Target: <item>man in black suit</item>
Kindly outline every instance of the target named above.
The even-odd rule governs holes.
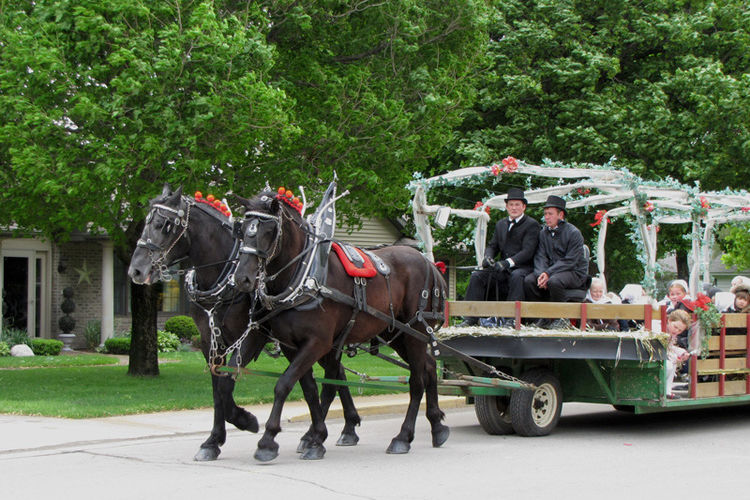
[[[486,249],[481,269],[472,273],[465,297],[466,300],[487,300],[491,299],[513,301],[524,300],[524,279],[533,269],[533,261],[537,246],[540,229],[540,224],[535,220],[525,215],[527,203],[522,189],[510,188],[506,198],[506,209],[509,216],[497,222],[493,237]],[[479,319],[475,317],[467,317],[461,325],[466,326],[476,325]],[[500,319],[500,323],[508,321]]]
[[[585,287],[588,270],[588,264],[584,251],[584,242],[581,232],[574,226],[566,221],[566,202],[561,197],[550,195],[544,206],[545,227],[540,231],[538,248],[534,261],[534,270],[525,279],[525,295],[528,300],[549,300],[555,302],[566,302],[566,290],[579,290]]]

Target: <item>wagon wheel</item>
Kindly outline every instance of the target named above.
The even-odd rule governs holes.
[[[485,432],[491,435],[502,435],[514,433],[509,410],[509,397],[505,396],[475,396],[475,411],[478,420]]]
[[[544,369],[535,369],[527,372],[522,378],[537,387],[533,390],[514,390],[511,395],[509,409],[513,428],[520,436],[543,436],[549,434],[556,426],[560,417],[562,405],[562,392],[560,383],[553,373]]]

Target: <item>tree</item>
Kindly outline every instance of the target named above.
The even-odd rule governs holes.
[[[104,230],[114,239],[123,262],[128,262],[140,232],[148,200],[160,192],[162,183],[228,186],[223,173],[295,135],[288,119],[289,102],[283,92],[267,82],[274,52],[260,31],[232,16],[219,17],[211,2],[73,1],[36,1],[3,8],[0,65],[0,160],[4,164],[0,176],[4,185],[2,220],[62,240],[74,229]],[[132,286],[133,338],[129,374],[157,375],[155,300],[152,288]]]
[[[478,102],[443,155],[443,166],[489,164],[509,154],[536,164],[547,158],[567,163],[578,162],[604,163],[614,156],[618,164],[647,179],[670,176],[685,183],[700,182],[703,189],[738,188],[750,185],[746,174],[750,169],[750,72],[750,8],[742,0],[725,0],[717,2],[660,0],[646,3],[615,1],[578,2],[573,0],[520,2],[514,0],[498,3],[490,28],[493,66],[480,85]],[[669,238],[660,238],[660,250],[686,250],[682,233]]]
[[[119,255],[127,263],[140,233],[148,200],[160,192],[162,183],[253,194],[268,180],[275,185],[311,184],[312,192],[328,184],[335,169],[344,187],[352,191],[347,209],[352,214],[404,211],[409,194],[404,188],[413,171],[427,168],[428,160],[446,142],[473,97],[475,78],[485,56],[485,4],[479,0],[459,2],[400,0],[345,2],[294,1],[124,0],[103,3],[92,0],[40,0],[0,6],[2,36],[0,46],[0,153],[3,209],[0,220],[62,240],[75,228],[104,229],[118,244]],[[151,287],[132,287],[133,337],[130,374],[157,374],[155,314]]]

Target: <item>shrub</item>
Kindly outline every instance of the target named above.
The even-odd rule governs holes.
[[[31,347],[31,340],[28,336],[26,331],[14,328],[3,328],[0,334],[0,340],[4,341],[11,347],[15,345],[22,344],[29,345],[27,346]]]
[[[199,334],[191,336],[191,340],[192,346],[198,349],[201,349],[201,336],[202,335]]]
[[[0,357],[7,356],[11,355],[10,354],[10,349],[9,345],[5,342],[4,341],[0,341]]]
[[[168,332],[175,334],[180,340],[190,340],[195,335],[200,333],[192,317],[181,315],[170,317],[166,322],[164,329]]]
[[[42,356],[54,356],[59,355],[64,345],[62,341],[55,339],[47,339],[35,338],[31,340],[31,348],[35,355]]]
[[[130,337],[113,337],[105,341],[105,352],[113,354],[129,354],[130,350]]]
[[[92,320],[87,323],[83,333],[86,343],[87,348],[94,349],[100,345],[101,339],[101,321],[97,320]]]
[[[157,333],[157,342],[158,352],[175,352],[179,348],[180,344],[180,340],[178,336],[173,333],[168,332],[159,330]]]

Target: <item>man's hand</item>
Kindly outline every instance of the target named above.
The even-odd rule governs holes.
[[[491,268],[493,267],[495,263],[493,258],[488,256],[485,256],[482,262],[482,268]]]
[[[506,258],[506,260],[502,260],[495,263],[494,266],[494,270],[497,272],[501,272],[507,269],[509,269],[509,263],[508,263]]]
[[[547,284],[549,280],[549,275],[545,272],[538,276],[537,282],[537,286],[542,289],[546,289],[547,288]]]

